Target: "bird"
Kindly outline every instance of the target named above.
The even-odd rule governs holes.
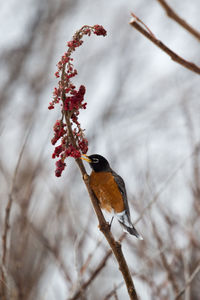
[[[139,234],[131,222],[130,213],[127,197],[126,189],[124,181],[116,172],[112,170],[108,161],[106,158],[98,154],[93,154],[88,156],[83,154],[80,158],[88,162],[92,170],[92,171],[89,177],[89,183],[90,187],[98,200],[101,208],[102,209],[110,213],[114,213],[114,215],[122,226],[124,231],[136,237],[141,240],[143,240],[142,236]]]

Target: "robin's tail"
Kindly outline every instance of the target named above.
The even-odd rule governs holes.
[[[119,222],[122,226],[124,231],[127,232],[132,235],[136,236],[138,239],[143,240],[142,236],[139,234],[133,225],[130,220],[130,217],[126,210],[116,214],[116,216]]]

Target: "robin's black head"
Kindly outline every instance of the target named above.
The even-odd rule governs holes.
[[[84,155],[83,157],[82,155],[82,159],[87,160],[85,161],[89,162],[90,166],[93,170],[93,171],[98,172],[103,172],[103,171],[105,172],[110,170],[110,166],[108,162],[103,156],[97,154],[93,154],[89,156]]]

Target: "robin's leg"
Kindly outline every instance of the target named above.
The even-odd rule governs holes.
[[[112,221],[113,223],[114,216],[112,216],[112,218],[109,224],[109,228],[111,229]]]

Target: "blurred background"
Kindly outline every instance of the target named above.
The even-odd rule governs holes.
[[[73,159],[67,159],[67,167],[60,178],[54,177],[55,161],[50,158],[54,150],[50,141],[53,136],[53,125],[60,116],[59,106],[50,112],[47,108],[57,81],[55,77],[56,65],[75,31],[85,25],[101,24],[108,31],[105,38],[95,36],[85,37],[83,46],[74,53],[74,64],[78,71],[75,81],[76,85],[85,84],[87,109],[81,112],[80,120],[89,141],[89,154],[100,153],[108,159],[113,169],[122,176],[126,184],[133,222],[137,221],[136,228],[144,238],[144,242],[127,235],[121,244],[133,277],[139,299],[175,299],[199,300],[200,272],[200,172],[199,168],[200,96],[199,76],[177,64],[129,25],[130,13],[134,12],[162,42],[184,58],[200,66],[199,41],[170,19],[156,0],[81,1],[75,0],[33,0],[19,1],[9,0],[1,4],[0,49],[0,136],[0,176],[1,282],[1,299],[39,300],[90,299],[129,299],[118,266],[98,228],[97,221],[79,171]],[[199,0],[185,1],[171,0],[169,4],[196,29],[200,31]],[[115,238],[121,237],[122,229],[115,220],[111,226]],[[183,289],[183,295],[176,299]]]

